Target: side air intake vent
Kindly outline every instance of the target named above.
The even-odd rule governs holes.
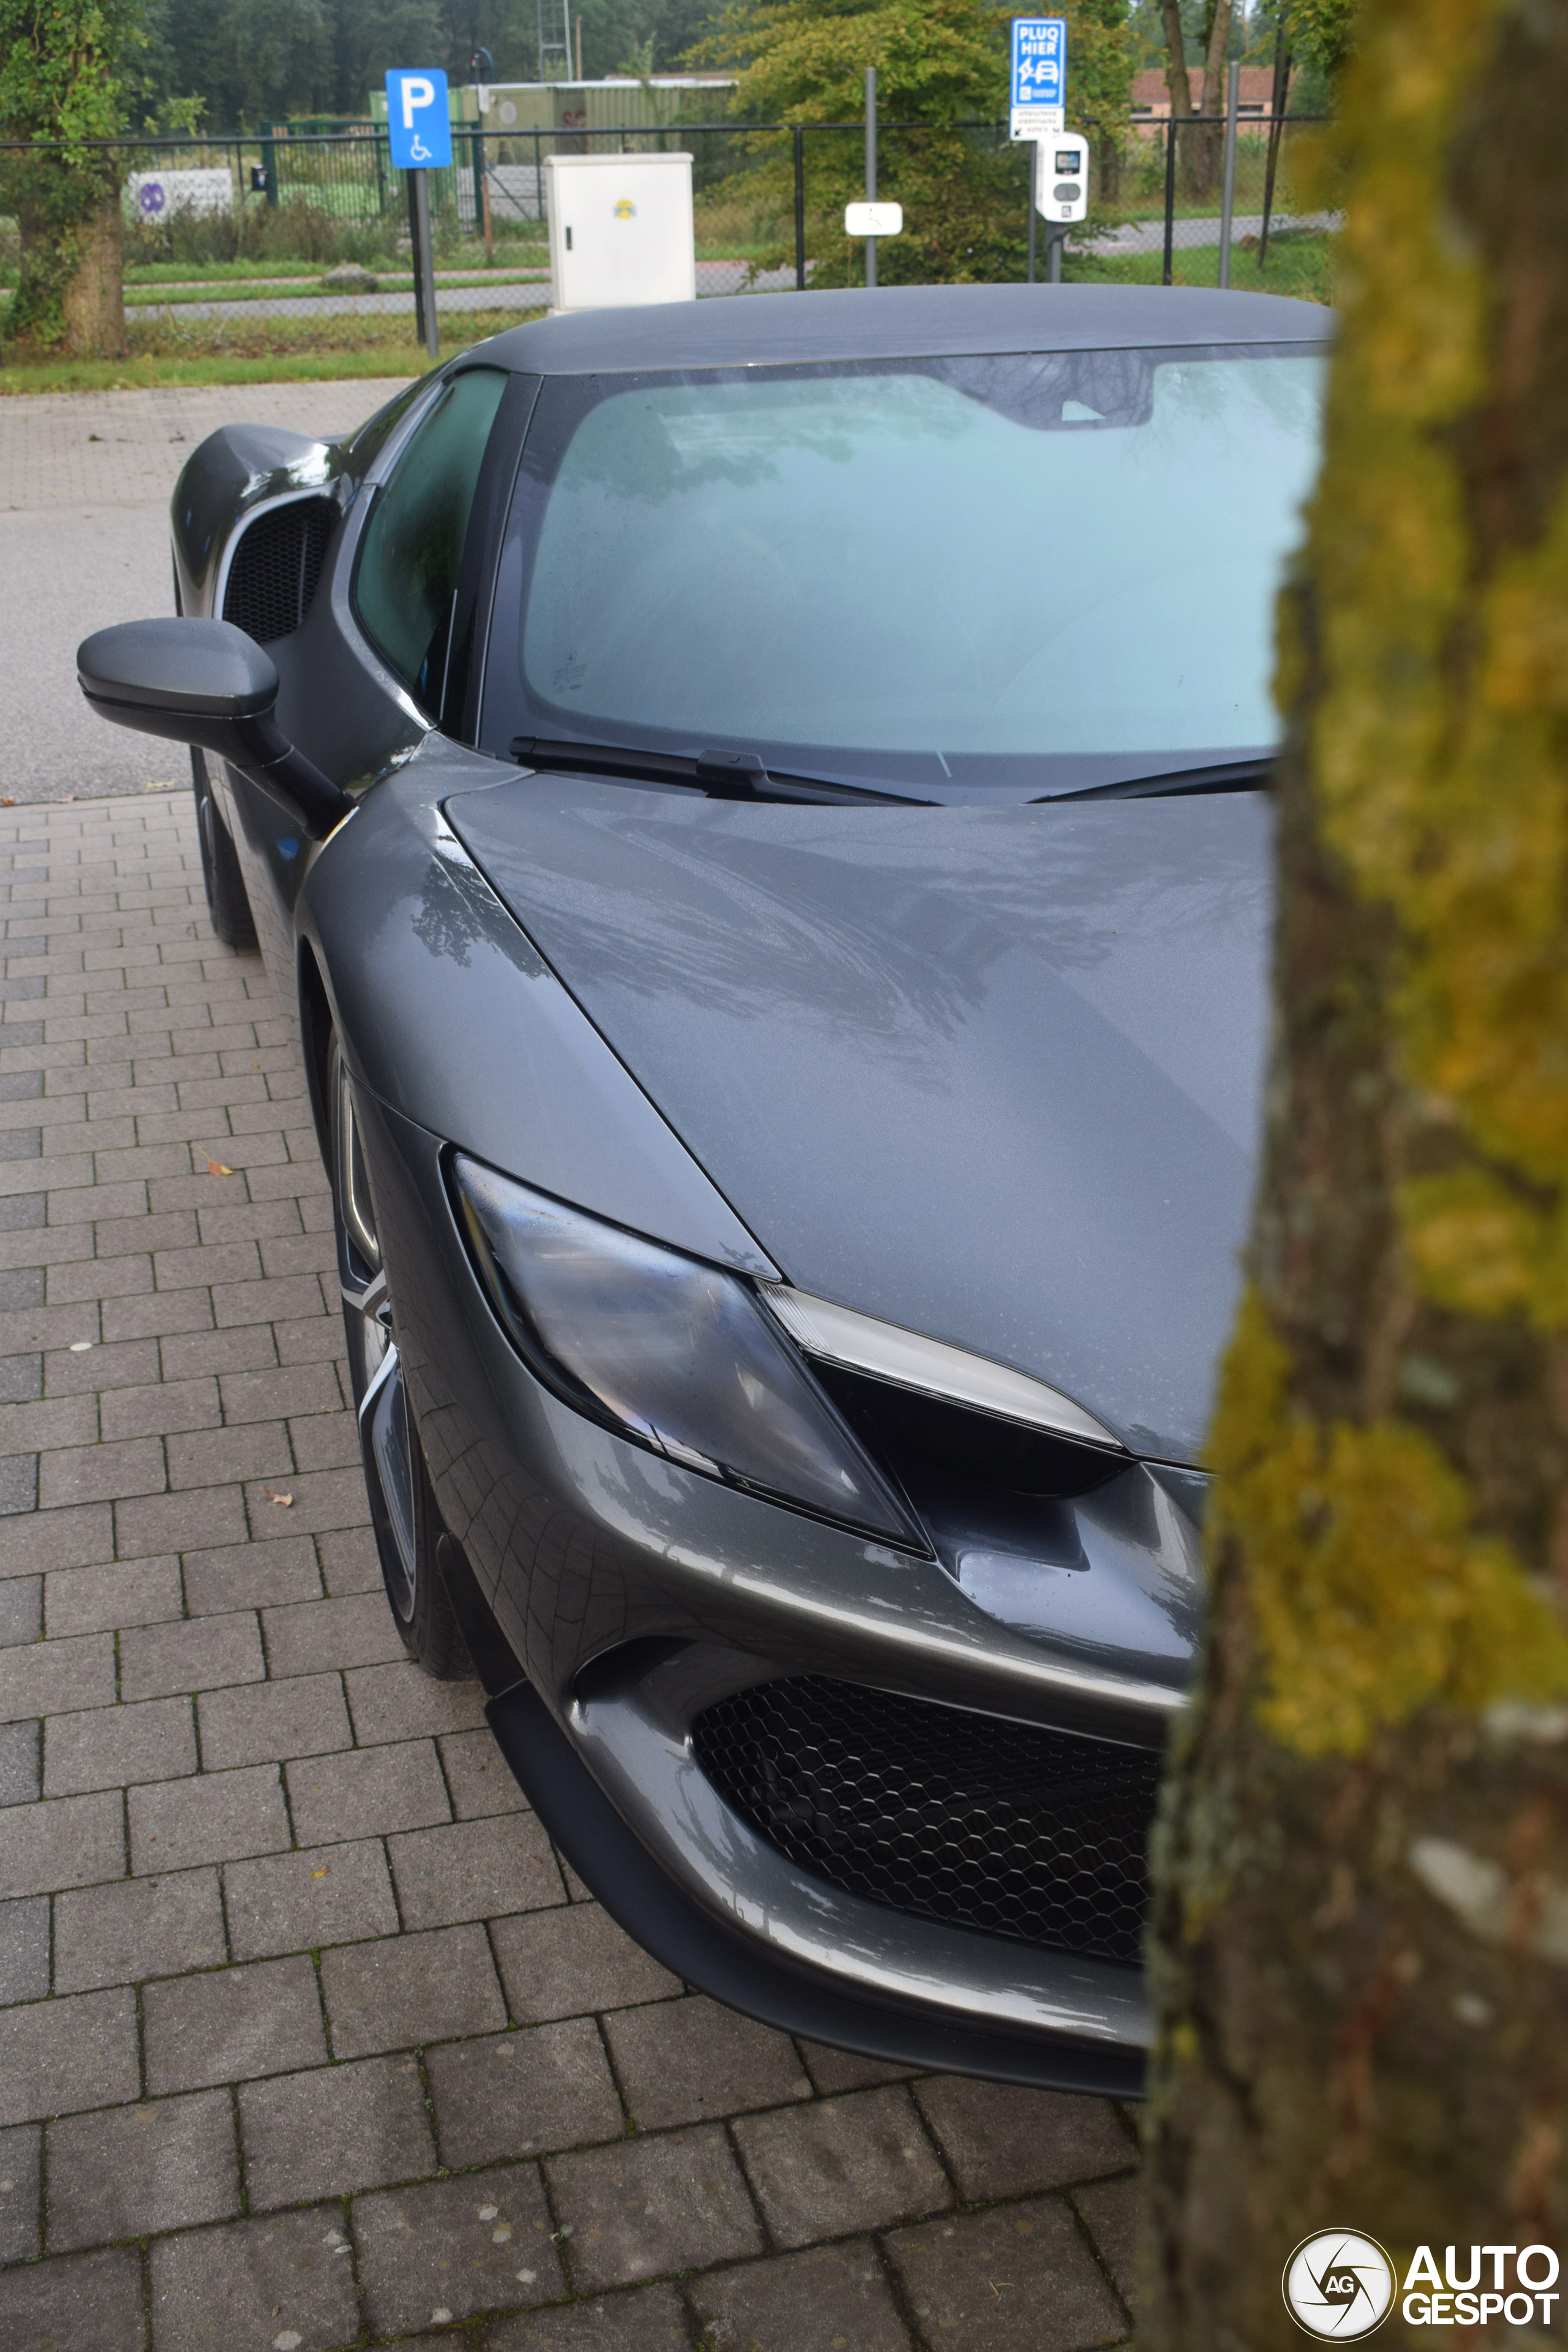
[[[889,1907],[1037,1946],[1136,1964],[1147,1900],[1145,1851],[1163,1763],[1155,1753],[995,1719],[820,1676],[765,1682],[707,1707],[691,1727],[696,1761],[726,1802],[794,1864],[845,1891]]]
[[[337,509],[331,499],[302,499],[261,513],[244,532],[232,557],[221,614],[263,646],[290,634],[305,618],[320,580],[326,549],[337,518]]]

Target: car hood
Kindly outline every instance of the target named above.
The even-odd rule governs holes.
[[[1031,1372],[1084,1403],[1139,1454],[1185,1464],[1200,1459],[1217,1361],[1236,1297],[1253,1178],[1266,1022],[1269,878],[1268,808],[1259,793],[984,809],[745,805],[542,774],[447,801],[447,820],[537,947],[793,1285]]]

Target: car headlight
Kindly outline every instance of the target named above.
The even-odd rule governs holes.
[[[480,1276],[498,1318],[532,1371],[576,1408],[689,1469],[921,1550],[928,1549],[914,1523],[748,1284],[734,1276],[555,1202],[460,1154],[452,1166],[458,1210]]]

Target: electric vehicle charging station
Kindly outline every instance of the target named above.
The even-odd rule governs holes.
[[[1072,134],[1057,134],[1036,144],[1036,205],[1043,218],[1053,225],[1082,222],[1088,213],[1088,141]]]
[[[1087,217],[1089,152],[1087,141],[1075,134],[1057,132],[1036,142],[1034,207],[1047,225],[1047,280],[1058,284],[1062,275],[1062,250],[1066,227]]]
[[[553,310],[557,313],[600,308],[653,304],[694,299],[697,290],[690,152],[647,154],[556,154],[544,159]]]

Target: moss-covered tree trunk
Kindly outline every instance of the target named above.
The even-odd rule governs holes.
[[[1249,1286],[1224,1372],[1214,1439],[1211,1622],[1200,1696],[1184,1727],[1156,1841],[1156,2053],[1147,2126],[1152,2221],[1141,2343],[1152,2352],[1258,2352],[1303,2341],[1280,2297],[1286,2257],[1314,2229],[1357,2228],[1382,2241],[1403,2276],[1415,2246],[1479,2245],[1568,2247],[1568,0],[1367,0],[1337,135],[1348,210],[1325,464],[1298,574],[1281,602],[1280,693],[1291,727],[1279,781],[1277,1027]],[[1406,2322],[1396,2306],[1378,2342],[1546,2341],[1500,2326],[1456,2337]]]

